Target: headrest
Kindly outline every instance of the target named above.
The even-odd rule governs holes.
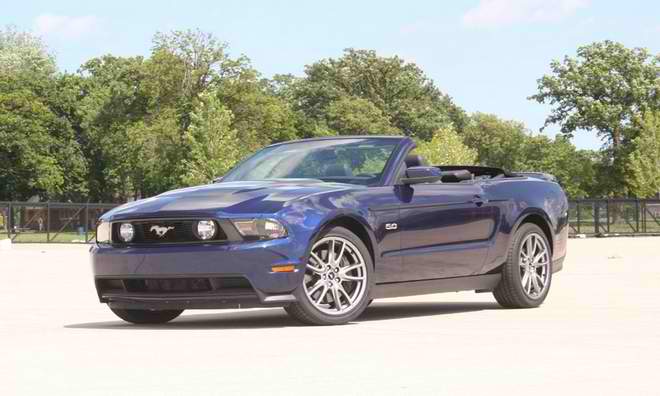
[[[347,164],[343,163],[335,163],[329,165],[325,167],[324,175],[330,177],[334,177],[353,176],[350,168]]]
[[[421,156],[416,154],[409,154],[405,159],[405,163],[408,168],[418,166],[426,166],[427,164],[426,160]]]

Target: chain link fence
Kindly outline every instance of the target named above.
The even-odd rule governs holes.
[[[87,243],[95,239],[95,226],[98,219],[104,213],[117,206],[113,204],[46,203],[6,202],[0,202],[0,239],[5,237],[9,238],[15,243]]]
[[[611,199],[607,200],[589,199],[575,200],[570,202],[569,217],[570,231],[571,235],[615,235],[660,234],[660,200],[656,199],[639,200],[633,199]]]
[[[95,239],[95,225],[99,217],[118,205],[110,204],[42,203],[10,202],[0,202],[0,240],[4,237],[9,238],[15,243],[89,243]],[[581,235],[595,236],[618,235],[660,235],[660,199],[641,200],[629,199],[585,199],[570,201],[569,216],[570,235],[574,236]]]

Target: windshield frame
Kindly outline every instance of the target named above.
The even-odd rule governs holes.
[[[274,147],[308,142],[334,140],[338,141],[356,139],[375,139],[390,140],[395,144],[389,157],[385,163],[382,171],[377,181],[367,185],[358,183],[336,182],[365,187],[377,187],[386,185],[391,183],[393,169],[400,160],[402,151],[406,151],[407,146],[414,145],[409,137],[401,136],[375,136],[363,135],[361,136],[338,136],[296,140],[273,144],[262,148],[238,163],[222,177],[219,183],[230,182],[264,181],[273,180],[297,180],[293,178],[289,179],[286,178],[254,180],[225,180],[230,176],[236,172],[242,165],[263,151]],[[321,181],[325,183],[334,183],[331,181]]]

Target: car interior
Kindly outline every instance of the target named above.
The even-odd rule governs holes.
[[[426,166],[432,166],[442,171],[441,183],[468,183],[474,180],[478,180],[499,178],[511,176],[505,171],[498,168],[475,166],[459,166],[455,165],[439,166],[429,165],[427,160],[422,156],[415,153],[410,153],[404,160],[406,169],[413,167]],[[403,177],[405,169],[401,171],[401,177]]]

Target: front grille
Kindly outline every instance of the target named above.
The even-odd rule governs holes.
[[[197,219],[169,220],[138,220],[126,221],[133,225],[135,233],[134,238],[129,244],[142,244],[146,245],[161,244],[192,243],[204,243],[226,241],[227,237],[221,225],[216,221],[217,232],[214,238],[204,241],[200,239],[195,235],[194,228],[197,224]],[[119,231],[120,225],[127,222],[118,222],[112,224],[112,234],[113,242],[121,244],[125,243],[119,238]]]
[[[167,295],[205,293],[224,294],[230,295],[235,294],[253,293],[254,291],[247,279],[242,277],[228,277],[224,278],[168,278],[122,279],[97,279],[96,282],[97,289],[100,295],[111,294],[140,294]]]

